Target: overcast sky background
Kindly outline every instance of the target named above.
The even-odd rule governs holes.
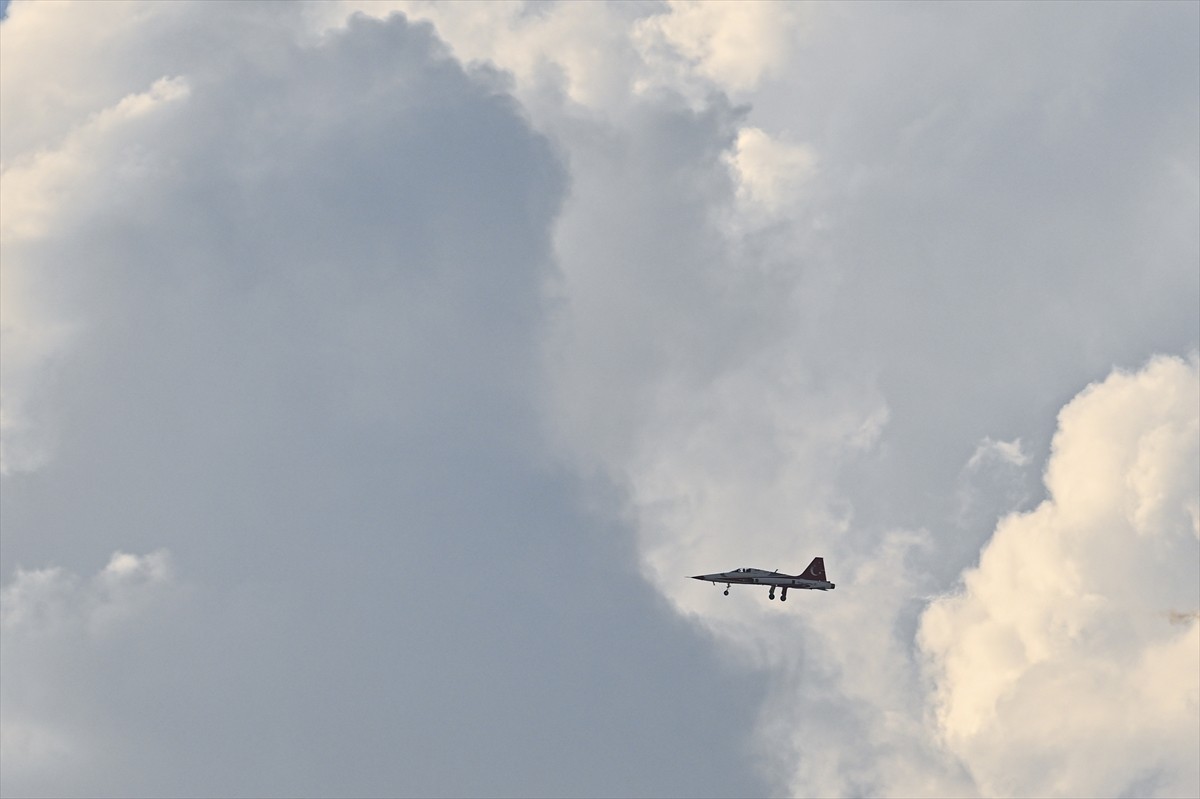
[[[1200,779],[1200,3],[1013,4],[563,3],[15,3],[0,25],[1,489],[0,789],[5,795],[1196,796]],[[795,572],[821,554],[837,590],[779,601],[687,580],[685,575],[749,566]]]

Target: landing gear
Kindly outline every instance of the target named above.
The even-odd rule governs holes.
[[[787,587],[783,587],[781,591],[780,601],[786,601],[787,593]]]
[[[727,583],[727,586],[723,593],[724,593],[725,597],[729,595],[729,586]]]
[[[774,586],[769,591],[769,592],[768,596],[769,600],[774,600],[775,596]]]

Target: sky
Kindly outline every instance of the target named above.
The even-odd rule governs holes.
[[[0,792],[7,796],[1197,796],[1200,780],[1200,3],[837,3],[11,2],[0,24]],[[836,591],[793,593],[786,603],[685,578],[745,566],[795,573],[821,555]]]

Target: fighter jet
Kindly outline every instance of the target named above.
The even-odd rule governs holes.
[[[827,581],[822,557],[816,557],[801,574],[794,576],[752,568],[741,568],[733,571],[695,576],[691,579],[708,581],[715,584],[726,583],[724,594],[729,595],[729,587],[733,584],[762,585],[769,586],[768,598],[774,600],[777,586],[781,589],[780,600],[785,602],[789,588],[797,589],[826,590],[834,589],[836,585]]]

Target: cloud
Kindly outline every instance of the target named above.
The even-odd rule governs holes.
[[[668,9],[647,10],[636,20],[594,9],[592,41],[612,43],[569,61],[548,35],[566,20],[551,5],[494,35],[530,47],[516,62],[450,13],[428,15],[456,48],[514,67],[516,94],[571,161],[571,195],[556,229],[562,308],[550,339],[555,428],[575,462],[624,486],[646,574],[682,614],[713,630],[724,649],[766,670],[772,682],[755,737],[777,791],[790,794],[971,795],[981,788],[933,723],[915,636],[928,597],[946,591],[978,557],[1000,517],[1025,509],[1041,495],[1031,478],[1043,465],[1056,414],[1066,399],[1117,363],[1137,364],[1155,352],[1186,352],[1195,342],[1195,191],[1194,38],[1177,33],[1195,20],[1097,10],[1086,27],[1050,8],[1031,18],[998,8],[970,14],[849,6],[815,10],[784,71],[757,71],[746,55],[745,109],[732,108],[727,94],[737,79],[705,70],[700,48],[690,58],[666,38]],[[843,592],[804,615],[752,598],[702,591],[675,576],[726,565],[800,566],[822,553]],[[589,70],[606,68],[607,93],[577,93]],[[744,224],[756,198],[771,198],[770,224]],[[569,76],[566,104],[553,99],[555,66]],[[963,469],[988,440],[993,455]],[[687,42],[705,46],[699,27]],[[631,55],[621,30],[639,44]]]
[[[1001,516],[1027,507],[1041,497],[1042,489],[1038,481],[1038,476],[1030,467],[1035,461],[1034,453],[1027,451],[1020,438],[1009,441],[998,441],[986,436],[978,445],[958,476],[956,492],[958,503],[954,516],[955,523],[962,529],[969,530],[991,529]]]
[[[752,672],[725,662],[637,576],[631,531],[615,512],[599,511],[546,441],[543,347],[552,307],[545,291],[556,275],[551,236],[568,182],[556,149],[530,122],[493,69],[464,69],[425,25],[357,18],[324,36],[300,32],[294,7],[181,5],[155,11],[106,4],[96,39],[130,45],[119,57],[150,77],[114,71],[119,93],[83,77],[92,49],[27,88],[5,81],[5,140],[35,142],[11,163],[35,185],[63,186],[15,221],[31,234],[5,239],[4,266],[18,276],[30,324],[67,323],[73,335],[49,357],[30,352],[22,379],[5,370],[5,391],[38,411],[28,422],[54,443],[42,463],[4,475],[3,563],[34,565],[5,575],[6,591],[24,597],[42,579],[42,601],[74,607],[104,595],[88,624],[110,632],[93,644],[47,632],[66,612],[37,616],[20,601],[4,634],[5,687],[24,698],[3,704],[3,723],[19,746],[2,771],[3,793],[19,795],[437,795],[699,795],[765,791],[741,742],[761,691]],[[87,96],[55,109],[62,134],[32,131],[7,109],[61,80]],[[92,582],[69,576],[94,570],[113,551],[141,553],[166,549],[190,588],[176,603],[140,602],[161,571],[150,556],[120,555]],[[16,7],[3,35],[36,40],[72,23],[70,12]],[[36,153],[74,152],[73,170],[55,172]]]
[[[756,127],[744,127],[739,130],[736,146],[729,155],[728,162],[738,181],[737,196],[743,207],[742,213],[749,218],[758,217],[757,225],[778,220],[780,213],[794,214],[800,201],[804,183],[816,167],[816,155],[805,145],[776,140]]]
[[[137,169],[126,146],[129,136],[121,136],[121,128],[134,125],[141,119],[161,111],[161,107],[185,99],[189,92],[186,80],[164,77],[154,82],[147,91],[127,95],[115,104],[92,115],[59,146],[14,159],[14,163],[5,169],[6,180],[2,197],[8,209],[2,231],[6,237],[22,240],[45,236],[52,223],[50,216],[67,204],[64,195],[69,189],[93,177],[86,172],[100,164],[113,168]],[[118,154],[98,154],[97,149],[114,146],[125,151]],[[134,135],[146,136],[147,132],[143,129]],[[123,159],[125,163],[111,164]]]
[[[1007,442],[994,440],[989,437],[985,437],[967,463],[967,469],[976,470],[989,461],[996,461],[1013,466],[1022,467],[1028,464],[1031,459],[1030,455],[1023,451],[1020,439]]]
[[[155,179],[162,166],[139,145],[139,141],[160,135],[159,118],[188,96],[188,85],[183,79],[164,77],[154,82],[147,91],[128,94],[112,106],[93,113],[56,146],[21,154],[5,165],[0,200],[6,209],[0,228],[4,238],[3,250],[8,266],[0,277],[0,296],[4,394],[0,418],[3,444],[0,448],[0,472],[31,471],[44,464],[50,455],[49,433],[39,429],[30,409],[38,388],[38,376],[68,347],[72,337],[78,333],[69,317],[48,298],[44,289],[47,276],[25,264],[23,252],[62,228],[80,224],[79,216],[108,202],[113,193],[130,191],[133,185]]]
[[[1200,380],[1195,359],[1159,358],[1137,373],[1116,373],[1083,392],[1062,410],[1046,477],[1049,498],[1032,511],[1005,518],[982,553],[979,566],[965,573],[962,593],[935,601],[923,615],[918,638],[936,685],[938,729],[953,752],[962,758],[983,795],[1121,795],[1132,792],[1167,796],[1195,794],[1200,702],[1195,679],[1200,670],[1200,623],[1184,615],[1173,628],[1153,621],[1164,607],[1194,606],[1200,598],[1194,565],[1200,557],[1200,531],[1195,510],[1200,474]]]
[[[56,568],[30,571],[18,570],[11,585],[4,589],[3,625],[6,630],[34,632],[69,628],[72,633],[80,631],[90,638],[105,637],[110,628],[126,626],[139,614],[150,608],[160,588],[169,587],[173,580],[169,556],[164,550],[142,556],[116,552],[105,568],[85,585],[76,577]]]
[[[86,581],[60,568],[18,571],[0,594],[0,624],[5,644],[0,655],[4,676],[1,688],[4,710],[0,726],[6,785],[31,787],[55,782],[71,793],[88,791],[86,777],[69,774],[70,766],[95,767],[88,761],[109,747],[122,733],[89,712],[95,708],[94,690],[106,682],[96,674],[114,661],[135,656],[139,632],[171,617],[171,608],[182,599],[184,587],[175,580],[168,552],[160,551],[141,556],[117,552],[103,570]]]
[[[356,14],[382,19],[396,13],[433,24],[454,55],[465,63],[494,63],[513,77],[513,91],[528,111],[544,124],[551,120],[539,114],[544,110],[561,113],[562,101],[587,112],[625,107],[630,101],[630,85],[643,71],[643,61],[629,35],[629,26],[656,8],[632,3],[569,3],[533,4],[522,2],[475,3],[456,7],[426,0],[353,0],[346,2],[317,3],[308,7],[313,30],[335,30]]]
[[[668,3],[666,12],[647,16],[635,25],[632,34],[649,64],[660,63],[659,69],[667,68],[666,61],[681,58],[687,66],[676,66],[675,83],[689,75],[705,78],[729,93],[752,89],[766,76],[781,69],[793,54],[805,10],[800,6],[753,0],[736,6],[680,0]]]
[[[951,590],[997,531],[1038,516],[1037,501],[1116,519],[1108,532],[1150,542],[1190,521],[1177,432],[1147,432],[1134,460],[1121,463],[1123,505],[1095,492],[1107,451],[1050,443],[1056,413],[1084,386],[1113,370],[1196,347],[1198,13],[1193,6],[1094,6],[1081,18],[1058,7],[848,6],[599,4],[239,4],[123,6],[18,5],[4,25],[4,170],[31,164],[91,135],[81,171],[43,182],[43,238],[4,239],[6,288],[29,335],[5,336],[5,463],[3,559],[89,573],[112,552],[168,548],[196,591],[176,614],[191,637],[145,636],[140,651],[179,653],[144,669],[153,702],[96,703],[137,744],[90,752],[92,782],[129,785],[133,750],[154,751],[140,794],[204,784],[213,794],[289,789],[334,792],[523,792],[964,795],[1004,791],[1005,727],[989,755],[940,724],[918,635],[929,599]],[[823,554],[838,591],[785,603],[703,589],[683,575],[732,566],[799,567]],[[1187,758],[1170,754],[1155,767],[1139,748],[1108,755],[1131,793],[1170,793]],[[164,77],[188,91],[101,133],[87,127],[129,97],[153,98]],[[1095,685],[1129,691],[1179,665],[1165,649],[1119,681],[1088,673]],[[1142,609],[1162,640],[1192,629],[1169,616],[1197,606],[1190,594]],[[1152,403],[1135,399],[1098,439],[1121,451]],[[160,682],[177,661],[198,677],[187,693]],[[40,751],[84,751],[63,732]],[[100,698],[120,683],[116,667],[93,684]],[[553,580],[505,580],[535,567]],[[1071,773],[1053,791],[1092,783]],[[45,58],[63,40],[74,58]]]

